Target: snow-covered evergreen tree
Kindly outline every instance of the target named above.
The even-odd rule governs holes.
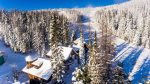
[[[59,28],[59,22],[60,24],[59,19],[59,17],[57,12],[54,12],[53,16],[52,16],[51,31],[50,35],[51,34],[50,36],[51,38],[50,37],[51,42],[50,44],[52,52],[52,57],[51,55],[50,60],[52,64],[52,66],[54,70],[54,77],[53,75],[54,79],[55,79],[59,82],[62,81],[62,75],[64,72],[64,57],[62,53],[62,47],[59,45],[62,45],[60,41],[63,41],[59,38],[63,38],[63,35],[60,34],[61,28],[60,26]]]
[[[85,56],[84,43],[83,32],[81,28],[80,30],[80,34],[79,47],[80,45],[79,52],[79,57],[81,66],[84,66],[85,64]]]
[[[100,55],[97,50],[98,48],[96,40],[97,37],[93,38],[95,39],[94,42],[93,46],[90,45],[89,56],[88,70],[89,73],[88,74],[91,80],[91,83],[89,84],[98,84],[102,83],[100,79],[101,75],[100,77],[101,72],[100,74],[100,66],[101,68],[100,64],[99,60],[100,62]]]

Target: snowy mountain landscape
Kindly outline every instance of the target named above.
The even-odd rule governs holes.
[[[48,9],[29,11],[20,11],[14,10],[10,11],[2,10],[0,12],[0,53],[1,57],[4,57],[4,63],[0,65],[0,84],[150,84],[150,18],[150,0],[131,0],[124,3],[101,7],[93,7],[65,9]]]

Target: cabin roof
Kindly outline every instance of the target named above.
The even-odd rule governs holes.
[[[35,60],[32,64],[32,65],[36,66],[40,66],[44,63],[43,62],[42,60]]]
[[[18,80],[17,82],[11,84],[21,84]]]
[[[31,67],[32,68],[27,68],[27,66],[26,66],[21,70],[24,72],[32,75],[40,78],[46,80],[48,80],[51,76],[53,72],[53,70],[51,66],[51,62],[47,59],[43,58],[38,58],[35,62],[35,63],[42,62],[43,63],[41,67],[37,69],[35,66]],[[36,62],[37,61],[39,62]]]
[[[77,52],[78,50],[79,52],[80,46],[79,45],[73,44],[72,46],[73,50]]]
[[[74,51],[78,51],[79,50],[81,45],[80,44],[80,38],[77,38],[73,43],[72,48],[73,46]],[[84,41],[86,40],[83,40],[83,44],[88,44]]]
[[[72,42],[76,43],[74,44],[78,44],[80,42],[80,38],[78,38]]]
[[[80,43],[80,39],[82,38],[78,38],[72,42],[77,45],[78,44]],[[86,44],[87,44],[85,40],[83,38],[83,43]]]
[[[71,53],[73,49],[69,47],[59,46],[59,48],[62,48],[62,51],[61,51],[64,57],[64,60],[67,60],[71,54]],[[51,50],[45,55],[50,56],[52,55],[52,51]]]
[[[28,55],[27,57],[26,55],[26,59],[25,57],[26,62],[31,62],[37,59],[38,59],[38,57],[34,55]]]

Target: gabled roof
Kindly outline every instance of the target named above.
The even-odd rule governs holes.
[[[32,65],[40,67],[38,66],[40,66],[44,63],[43,62],[42,60],[35,60],[32,64]]]
[[[51,76],[53,72],[53,69],[52,69],[50,60],[43,58],[39,58],[35,61],[39,61],[43,63],[41,67],[37,69],[35,66],[31,67],[32,68],[27,68],[27,66],[24,66],[26,67],[21,70],[24,72],[30,74],[45,80],[48,80]]]
[[[79,45],[80,41],[81,38],[77,38],[77,39],[73,41],[74,44]],[[86,44],[87,44],[84,39],[83,38],[83,43]]]
[[[79,52],[80,46],[79,45],[73,44],[72,46],[73,50],[77,52],[78,50]]]
[[[73,46],[74,51],[79,51],[81,45],[80,44],[80,38],[77,38],[73,43],[72,48]],[[88,44],[84,41],[83,42],[84,44]]]
[[[79,44],[80,40],[80,38],[78,38],[72,42],[76,43],[74,44]]]
[[[69,47],[59,46],[59,48],[62,48],[62,52],[61,53],[63,54],[64,58],[64,60],[67,60],[71,54],[71,53],[73,49]],[[52,51],[51,50],[45,55],[50,56],[52,55]]]

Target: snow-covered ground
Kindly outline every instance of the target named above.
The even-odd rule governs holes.
[[[147,49],[142,47],[136,46],[132,44],[130,44],[121,39],[117,38],[115,39],[114,40],[115,44],[116,42],[116,50],[117,54],[113,60],[113,61],[117,62],[122,63],[122,66],[125,73],[129,75],[128,77],[130,81],[131,79],[132,83],[133,84],[137,84],[141,82],[143,83],[146,80],[150,80],[150,67],[149,69],[150,65],[150,49]]]
[[[18,53],[14,53],[8,46],[7,48],[1,40],[0,43],[0,51],[4,51],[5,53],[5,63],[2,65],[0,65],[0,84],[11,84],[15,81],[13,81],[12,72],[14,70],[18,70],[20,74],[19,76],[19,80],[21,83],[27,81],[27,76],[21,72],[22,68],[24,67],[26,63],[25,62],[25,55]]]

